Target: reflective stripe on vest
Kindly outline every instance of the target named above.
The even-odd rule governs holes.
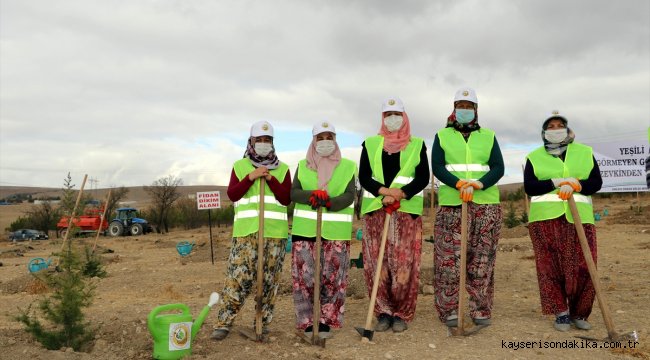
[[[322,215],[322,219],[321,234],[322,238],[329,240],[351,240],[354,205],[350,204],[348,207],[339,211],[333,212],[323,208]],[[296,235],[311,238],[316,237],[316,228],[317,212],[307,204],[295,203],[292,226],[292,235]],[[353,180],[357,171],[356,164],[348,159],[342,159],[334,170],[330,180],[328,183],[327,190],[330,197],[335,197],[343,194],[348,186],[349,182]],[[316,190],[318,187],[318,177],[317,172],[307,167],[306,160],[301,160],[298,165],[297,176],[303,190]]]
[[[543,146],[532,151],[527,157],[533,167],[535,175],[539,180],[549,180],[555,178],[573,177],[579,179],[587,179],[593,168],[593,153],[591,147],[576,143],[572,143],[567,146],[565,160],[549,155]],[[534,222],[554,219],[564,215],[570,223],[574,222],[567,202],[560,199],[558,195],[560,189],[556,189],[544,195],[531,197],[529,221]],[[582,222],[592,224],[594,223],[593,209],[591,197],[574,192],[573,196]]]
[[[400,152],[400,170],[388,188],[401,188],[405,185],[413,181],[415,174],[415,170],[420,161],[420,155],[423,144],[423,139],[416,137],[412,137],[406,148]],[[384,136],[377,135],[366,139],[365,145],[372,171],[372,175],[375,180],[386,187],[383,176],[382,152],[383,150]],[[421,215],[423,210],[423,192],[421,191],[409,200],[404,199],[400,201],[400,207],[398,211],[419,215]],[[383,208],[382,202],[383,196],[376,197],[367,191],[364,191],[364,195],[362,200],[361,213],[364,214]]]
[[[461,133],[452,128],[444,128],[438,132],[438,138],[445,155],[445,168],[451,173],[460,179],[469,180],[478,180],[490,170],[488,163],[494,143],[494,133],[491,129],[484,128],[471,132],[466,142]],[[479,204],[496,204],[500,203],[498,186],[494,185],[486,189],[478,190],[474,190],[473,198],[473,202]],[[456,206],[461,204],[460,193],[456,188],[441,184],[439,191],[439,202],[441,206]]]
[[[258,177],[243,197],[234,203],[235,215],[234,213],[233,237],[243,237],[252,234],[257,233],[259,228],[260,182]],[[264,206],[264,237],[275,238],[287,238],[288,232],[287,209],[277,201],[267,183],[265,187]],[[240,181],[251,172],[255,169],[255,168],[247,157],[236,161],[233,168],[237,177]],[[283,182],[288,170],[288,166],[280,161],[278,168],[269,171],[270,175],[277,179],[280,183]]]

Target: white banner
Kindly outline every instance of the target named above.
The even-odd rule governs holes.
[[[650,147],[643,133],[637,137],[609,142],[593,143],[587,144],[594,149],[594,156],[598,164],[603,182],[602,189],[598,192],[626,192],[649,191],[646,184],[645,167],[645,163],[646,159],[650,153]]]
[[[197,208],[200,210],[206,209],[221,208],[220,203],[220,191],[209,191],[205,192],[196,192]]]

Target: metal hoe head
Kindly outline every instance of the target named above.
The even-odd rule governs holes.
[[[490,325],[476,325],[470,328],[466,328],[462,329],[458,327],[454,327],[448,328],[448,335],[459,336],[469,336],[477,333],[482,329],[487,327]]]
[[[618,342],[625,341],[631,341],[638,342],[638,334],[636,330],[633,331],[621,334],[616,333],[610,334],[604,339],[597,339],[592,337],[584,336],[575,336],[578,338],[591,341],[602,342],[609,342],[614,341]]]
[[[374,331],[372,330],[368,330],[364,328],[360,327],[355,327],[356,331],[362,336],[363,340],[367,339],[367,341],[372,341],[374,333]]]
[[[320,347],[325,348],[326,344],[326,338],[323,338],[318,336],[314,336],[310,337],[305,335],[304,333],[300,331],[296,331],[295,335],[302,340],[308,344],[320,346]]]
[[[238,330],[241,335],[249,340],[261,343],[268,343],[269,341],[268,337],[263,334],[258,335],[255,332],[248,329],[243,329],[243,328]]]

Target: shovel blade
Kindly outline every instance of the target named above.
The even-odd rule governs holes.
[[[621,334],[611,334],[607,337],[603,339],[598,339],[593,337],[585,336],[575,336],[578,338],[591,341],[602,342],[607,342],[618,341],[616,342],[625,341],[638,341],[638,334],[636,330],[630,332]]]
[[[456,327],[452,327],[448,328],[449,334],[453,335],[454,336],[469,336],[477,333],[482,329],[487,327],[491,325],[484,324],[486,325],[476,325],[470,328],[460,329],[462,328]]]
[[[239,329],[239,334],[252,341],[259,342],[268,342],[268,338],[262,334],[260,335],[256,334],[255,331],[252,331],[248,329]]]
[[[295,334],[296,336],[305,342],[312,345],[317,345],[322,347],[325,348],[326,342],[326,338],[310,336],[305,335],[302,331],[296,331]]]
[[[374,335],[374,331],[372,330],[368,330],[364,328],[360,327],[355,327],[355,328],[360,335],[364,338],[368,339],[368,341],[372,341],[373,335]]]

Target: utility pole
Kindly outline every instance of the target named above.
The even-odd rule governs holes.
[[[97,183],[100,181],[96,179],[91,177],[89,180],[91,187],[91,191],[93,191],[93,197],[96,198]]]

